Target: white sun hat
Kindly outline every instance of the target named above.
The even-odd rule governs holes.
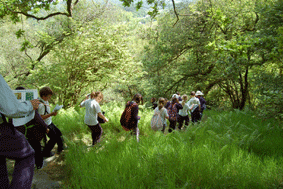
[[[203,94],[201,91],[197,91],[195,95],[198,96],[202,96]]]

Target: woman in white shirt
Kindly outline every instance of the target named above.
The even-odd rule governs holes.
[[[195,93],[193,90],[191,93],[191,99],[187,102],[189,103],[187,103],[191,112],[191,118],[193,123],[200,121],[200,112],[201,108],[199,99],[195,97]]]
[[[92,145],[94,145],[99,142],[100,142],[100,138],[102,134],[103,130],[100,125],[97,119],[99,117],[98,116],[106,122],[108,122],[108,120],[101,112],[101,110],[99,104],[102,100],[103,98],[103,94],[100,92],[92,92],[90,96],[92,98],[88,99],[88,96],[80,105],[81,107],[85,107],[86,109],[85,118],[84,122],[90,129],[92,133]]]
[[[181,103],[183,107],[183,109],[180,109],[179,112],[179,120],[178,118],[179,127],[178,125],[179,130],[182,128],[184,120],[185,122],[185,126],[188,126],[190,120],[188,115],[189,107],[186,103],[188,99],[188,96],[187,95],[183,95],[182,98],[182,103]]]

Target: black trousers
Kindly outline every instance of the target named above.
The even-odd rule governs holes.
[[[39,130],[42,128],[38,128],[36,124],[35,126],[29,129],[28,128],[26,133],[25,130],[25,126],[14,127],[18,130],[18,131],[25,135],[26,134],[27,139],[31,147],[34,149],[35,153],[35,163],[37,167],[42,167],[43,163],[43,157],[41,149],[41,144],[40,142],[42,138],[39,139],[37,133],[41,131]],[[44,135],[44,131],[42,131],[43,133]]]
[[[63,149],[63,140],[61,131],[52,123],[48,126],[49,130],[49,133],[48,131],[47,135],[50,139],[47,143],[44,149],[43,148],[43,153],[44,155],[48,155],[54,147],[57,142],[58,148],[57,150],[59,154]]]
[[[168,132],[170,133],[174,130],[175,130],[177,122],[177,120],[172,121],[174,120],[169,120],[169,127]]]
[[[94,145],[99,142],[100,142],[100,139],[102,135],[103,130],[99,123],[96,125],[88,125],[88,126],[90,129],[92,133],[92,145]]]
[[[200,116],[200,112],[198,108],[196,108],[191,114],[192,122],[194,123],[200,121],[201,117]]]
[[[179,125],[178,128],[181,129],[183,125],[184,120],[185,122],[185,126],[188,126],[189,125],[189,121],[190,121],[188,114],[187,116],[183,116],[179,115],[178,120]]]

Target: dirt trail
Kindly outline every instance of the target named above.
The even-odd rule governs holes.
[[[60,154],[62,155],[57,155],[57,154],[52,157],[44,159],[44,165],[42,169],[38,170],[35,167],[34,175],[32,183],[32,189],[60,189],[62,184],[62,180],[64,179],[64,160],[63,162],[64,157],[64,153]],[[7,165],[9,176],[10,182],[11,180],[14,167],[14,160],[7,160]]]

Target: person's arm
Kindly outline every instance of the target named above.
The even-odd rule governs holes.
[[[100,118],[104,120],[106,122],[108,122],[108,119],[102,114],[101,109],[99,105],[100,104],[96,104],[95,106],[94,104],[94,108]]]
[[[82,107],[80,108],[85,107],[85,101],[88,100],[88,96],[87,95],[86,99],[81,102],[80,107]]]
[[[165,119],[169,119],[169,115],[168,114],[167,109],[164,110],[164,115]]]
[[[133,116],[136,121],[138,121],[140,118],[140,116],[138,116],[138,109],[139,111],[138,106],[134,106],[132,109],[133,111]]]
[[[58,112],[52,112],[48,114],[45,114],[45,108],[46,104],[45,106],[42,102],[39,106],[38,111],[38,113],[42,116],[40,117],[44,120],[52,116],[56,116]]]
[[[183,109],[183,107],[179,102],[178,104],[178,111],[181,109]]]
[[[0,112],[6,116],[10,118],[14,118],[21,117],[28,115],[31,112],[38,108],[39,101],[37,99],[35,100],[27,101],[23,102],[19,102],[8,85],[5,81],[3,77],[0,74],[0,104],[1,102],[0,108]]]
[[[201,108],[200,101],[201,100],[197,99],[197,103],[199,107],[199,111],[201,111]]]
[[[98,116],[106,122],[110,121],[100,112],[99,111]]]
[[[43,120],[48,118],[52,116],[56,116],[58,112],[51,112],[50,114],[42,115],[41,116]]]

